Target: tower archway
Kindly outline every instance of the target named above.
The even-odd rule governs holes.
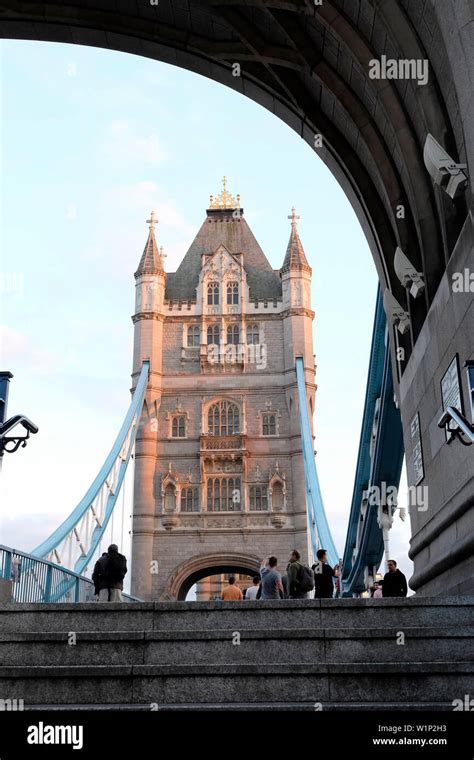
[[[212,554],[195,555],[180,564],[169,577],[165,591],[162,597],[163,600],[175,600],[184,601],[190,589],[201,580],[210,576],[229,573],[253,576],[258,573],[261,559],[253,555],[248,555],[237,552],[217,552]]]

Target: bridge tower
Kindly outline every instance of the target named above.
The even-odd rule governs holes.
[[[144,599],[182,599],[195,582],[227,573],[254,574],[262,557],[275,554],[283,571],[290,551],[295,547],[308,560],[306,504],[295,370],[296,355],[304,358],[310,407],[314,408],[314,366],[310,296],[311,272],[298,233],[296,211],[292,211],[290,239],[282,267],[274,271],[245,220],[239,197],[231,196],[224,177],[222,193],[211,199],[202,225],[176,272],[166,274],[155,237],[156,216],[151,215],[149,236],[137,271],[133,378],[137,378],[143,358],[150,358],[150,379],[143,416],[136,444],[132,555],[132,593]],[[205,596],[204,583],[198,590],[201,599]]]

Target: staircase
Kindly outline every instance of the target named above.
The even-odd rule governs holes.
[[[8,604],[0,606],[0,699],[24,699],[25,708],[81,709],[237,709],[352,710],[369,709],[452,710],[452,700],[474,695],[474,597],[414,598],[404,599],[361,599],[254,602],[95,604]]]

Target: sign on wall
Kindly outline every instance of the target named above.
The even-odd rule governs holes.
[[[443,377],[441,381],[441,392],[443,407],[443,412],[450,406],[463,413],[460,373],[458,353],[456,354]],[[457,424],[451,419],[446,429],[446,437],[448,441],[450,437],[448,430],[454,430],[458,429]]]
[[[424,467],[422,447],[420,427],[420,421],[419,414],[418,411],[411,421],[410,426],[410,431],[412,443],[412,459],[414,479],[414,485],[418,485],[424,477]]]

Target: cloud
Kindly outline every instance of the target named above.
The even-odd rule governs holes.
[[[28,371],[43,374],[49,374],[55,371],[59,365],[58,356],[52,352],[34,346],[31,337],[24,333],[17,331],[5,324],[0,324],[0,360],[5,363],[10,367],[15,363],[28,367]]]
[[[94,262],[94,276],[103,278],[104,288],[111,287],[114,280],[125,280],[129,282],[133,293],[133,274],[139,261],[147,238],[148,230],[146,222],[152,209],[156,210],[158,218],[156,233],[158,245],[164,247],[166,256],[165,267],[166,271],[175,271],[196,233],[196,228],[188,223],[176,200],[168,195],[162,187],[152,180],[144,180],[134,183],[114,186],[105,192],[97,205],[97,219],[95,229],[90,235],[90,243],[81,251],[80,258],[85,262]],[[111,226],[103,225],[104,218],[113,218],[115,223]]]
[[[109,125],[107,136],[101,148],[101,155],[106,157],[115,167],[123,168],[143,164],[156,166],[162,164],[170,157],[156,131],[145,134],[139,134],[128,119],[117,119]]]
[[[19,516],[2,518],[0,523],[1,527],[2,543],[7,546],[28,553],[48,537],[57,527],[62,519],[58,514],[43,512],[41,513],[26,513]]]

